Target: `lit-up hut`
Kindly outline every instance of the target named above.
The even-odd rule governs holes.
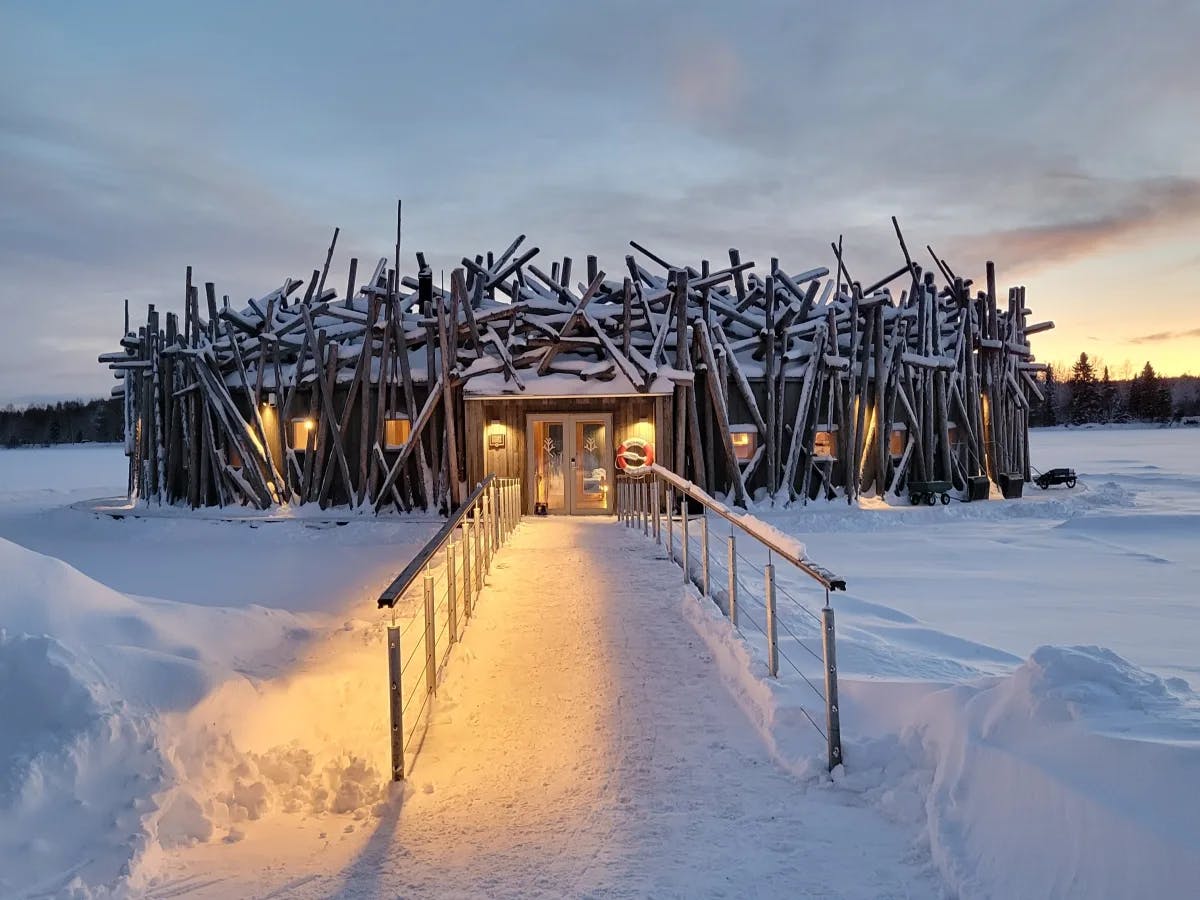
[[[527,512],[610,513],[615,473],[625,461],[651,457],[734,503],[765,496],[784,503],[902,491],[912,482],[947,482],[958,490],[1029,479],[1028,413],[1041,391],[1028,338],[1054,324],[1031,324],[1021,286],[999,298],[990,262],[984,290],[976,290],[929,249],[934,268],[926,271],[912,259],[896,225],[903,265],[866,286],[850,274],[836,244],[833,268],[790,269],[776,259],[761,267],[730,249],[728,263],[669,261],[631,241],[632,253],[607,270],[591,255],[575,278],[570,257],[543,267],[521,236],[501,252],[464,257],[443,290],[419,252],[413,275],[400,273],[400,244],[361,279],[354,259],[343,296],[326,282],[338,232],[321,268],[237,307],[187,272],[182,315],[150,307],[144,326],[126,327],[120,350],[100,357],[118,375],[117,395],[124,396],[130,496],[147,503],[256,506],[309,503],[388,510],[453,507],[485,473],[522,476]]]

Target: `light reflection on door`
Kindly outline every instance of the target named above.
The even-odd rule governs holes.
[[[533,423],[534,478],[536,502],[544,504],[549,512],[566,512],[566,481],[564,468],[565,438],[564,422],[544,419]]]
[[[587,514],[603,514],[610,511],[614,459],[611,441],[611,414],[562,415],[530,416],[528,420],[529,467],[533,474],[534,501],[545,506],[548,513]]]
[[[609,490],[608,470],[612,462],[612,451],[610,446],[605,422],[578,418],[575,423],[574,450],[576,456],[575,479],[572,513],[607,511]]]

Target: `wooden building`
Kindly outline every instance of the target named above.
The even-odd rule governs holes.
[[[353,259],[344,295],[326,283],[338,232],[320,268],[240,307],[185,275],[182,315],[149,307],[145,324],[130,328],[128,309],[121,350],[101,356],[120,380],[114,392],[124,397],[130,495],[145,503],[256,506],[305,503],[385,509],[452,508],[486,472],[523,477],[527,510],[580,514],[612,512],[616,468],[649,456],[739,505],[752,496],[786,503],[902,492],[910,482],[946,482],[965,494],[970,484],[1029,480],[1028,417],[1045,366],[1034,361],[1029,338],[1054,323],[1032,323],[1021,286],[998,296],[993,265],[980,291],[927,248],[934,267],[926,272],[911,256],[894,219],[902,266],[865,287],[847,270],[839,244],[833,246],[835,268],[787,269],[776,259],[761,267],[730,249],[728,263],[666,261],[638,244],[609,272],[589,255],[576,279],[570,257],[543,268],[520,236],[502,252],[464,257],[445,290],[436,286],[422,253],[415,254],[415,274],[401,274],[398,207],[396,251],[360,279]]]

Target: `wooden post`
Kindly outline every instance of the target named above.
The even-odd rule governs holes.
[[[710,585],[709,558],[709,532],[706,513],[702,511],[700,520],[701,532],[702,576],[703,594],[705,598],[711,598]]]
[[[775,299],[774,278],[768,274],[766,281],[766,313],[764,371],[767,433],[766,443],[767,485],[769,495],[773,500],[778,488],[779,475],[776,425],[777,417],[775,371],[775,331],[774,327]]]

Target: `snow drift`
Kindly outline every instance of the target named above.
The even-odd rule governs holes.
[[[1194,795],[1200,780],[1200,700],[1182,680],[1158,678],[1101,647],[1041,647],[1009,674],[943,687],[926,682],[840,680],[843,722],[853,722],[855,738],[845,739],[846,770],[835,770],[832,782],[824,774],[824,742],[804,717],[801,707],[822,724],[823,706],[794,678],[768,679],[761,653],[737,634],[712,604],[690,593],[684,599],[684,614],[713,654],[727,684],[779,763],[808,780],[810,791],[836,788],[859,794],[894,819],[910,821],[952,892],[963,897],[1026,897],[1034,885],[1040,897],[1187,897],[1200,878],[1200,810]]]
[[[319,697],[335,717],[355,688],[346,681],[362,674],[349,662],[264,688],[256,676],[274,675],[293,658],[311,632],[307,621],[291,613],[261,608],[202,607],[121,595],[61,562],[0,539],[0,722],[0,860],[0,897],[66,893],[87,896],[128,880],[159,849],[214,838],[237,839],[239,826],[273,809],[363,814],[379,799],[383,780],[374,764],[345,753],[329,736],[279,726],[281,721],[305,722],[293,710],[272,710],[283,697],[311,704],[313,695],[295,687],[306,679],[344,697]],[[350,624],[343,643],[365,650],[369,637]],[[248,724],[257,719],[272,726],[261,741]]]
[[[1140,896],[1183,897],[1200,881],[1200,810],[1194,788],[1200,784],[1200,716],[1195,697],[1182,681],[1163,681],[1102,648],[1043,646],[1010,676],[981,685],[957,687],[934,693],[917,708],[912,729],[932,770],[931,790],[926,801],[931,848],[936,862],[952,886],[965,896],[1019,896],[1032,884],[1045,886],[1048,896],[1123,897]]]

